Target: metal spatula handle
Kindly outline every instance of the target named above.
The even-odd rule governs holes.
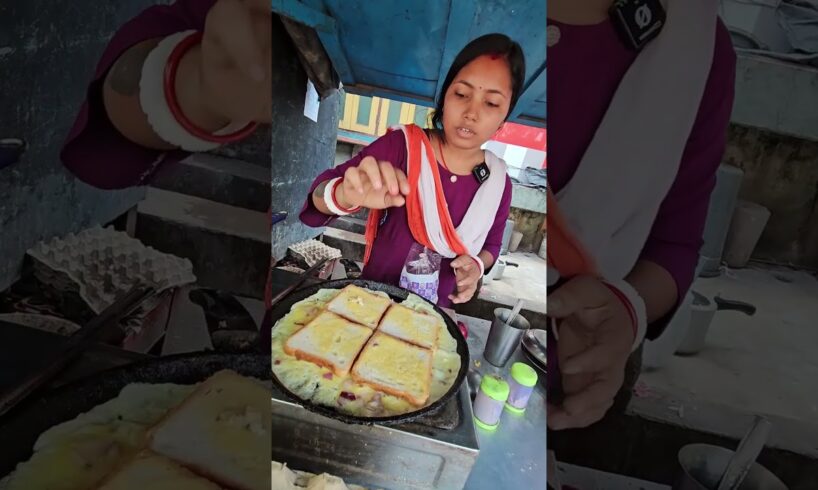
[[[94,337],[104,327],[110,325],[129,313],[140,304],[154,292],[153,288],[136,287],[93,318],[84,326],[69,337],[62,351],[43,368],[34,372],[17,385],[4,393],[0,394],[0,417],[23,401],[40,387],[52,379],[58,374],[90,345],[95,341]]]
[[[760,453],[765,445],[770,431],[771,423],[765,418],[757,415],[753,425],[741,441],[733,456],[728,463],[727,467],[718,487],[718,490],[737,490],[741,484]]]

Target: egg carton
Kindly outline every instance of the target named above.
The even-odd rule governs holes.
[[[28,255],[33,259],[35,277],[42,283],[59,294],[78,294],[93,312],[98,314],[136,286],[150,286],[160,293],[174,287],[195,283],[192,264],[189,260],[160,252],[145,245],[123,232],[97,226],[78,233],[41,242],[28,250]]]
[[[325,258],[328,260],[340,259],[342,255],[340,250],[329,246],[317,240],[312,239],[300,242],[290,246],[289,251],[297,257],[305,262],[309,268]]]

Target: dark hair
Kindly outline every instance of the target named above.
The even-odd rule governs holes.
[[[525,58],[521,46],[504,34],[495,33],[484,35],[473,40],[464,47],[455,58],[445,79],[438,98],[431,121],[433,128],[439,130],[441,138],[446,138],[442,133],[442,121],[445,95],[457,74],[468,64],[475,59],[483,55],[493,55],[505,58],[509,66],[512,83],[512,93],[508,112],[505,117],[506,121],[513,111],[522,90],[525,78]]]

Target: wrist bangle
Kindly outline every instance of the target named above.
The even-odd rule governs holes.
[[[176,96],[176,78],[179,65],[184,54],[195,45],[200,43],[202,38],[202,32],[196,31],[184,38],[176,45],[169,56],[164,72],[164,94],[171,112],[179,124],[195,137],[215,143],[224,144],[241,140],[251,134],[258,126],[256,122],[242,123],[232,123],[215,133],[211,133],[199,127],[184,114]]]
[[[645,338],[647,326],[646,309],[644,301],[636,290],[630,284],[623,280],[617,281],[602,281],[625,306],[628,311],[632,324],[634,332],[634,339],[631,352],[635,351]]]
[[[214,133],[210,133],[200,128],[187,118],[182,111],[176,96],[175,85],[178,66],[184,54],[201,39],[201,33],[191,30],[186,30],[166,37],[148,54],[142,69],[139,85],[139,97],[140,105],[147,118],[148,122],[156,134],[163,140],[188,152],[202,152],[212,150],[227,142],[236,141],[245,137],[253,131],[257,125],[253,123],[232,123]]]
[[[342,216],[352,214],[361,209],[361,205],[350,209],[342,207],[338,202],[335,196],[336,188],[342,183],[343,179],[342,177],[338,177],[329,181],[324,190],[324,201],[329,210],[336,215]]]

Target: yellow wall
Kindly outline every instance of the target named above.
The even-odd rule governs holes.
[[[378,137],[384,134],[390,124],[401,124],[420,123],[424,127],[429,127],[431,109],[423,106],[376,97],[369,97],[350,94],[345,94],[340,116],[339,128],[349,131],[366,134],[371,136]],[[389,121],[391,112],[393,120]]]

